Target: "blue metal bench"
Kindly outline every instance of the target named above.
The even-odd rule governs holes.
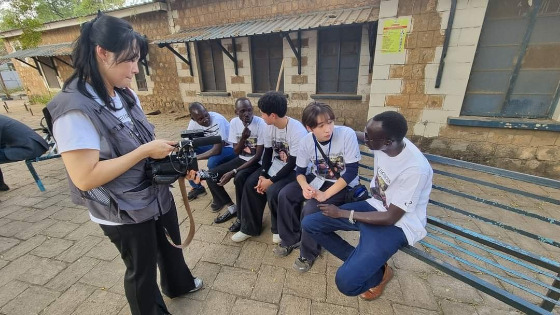
[[[42,131],[44,135],[43,137],[49,146],[49,150],[39,157],[34,158],[25,160],[25,164],[33,177],[40,191],[45,191],[44,185],[41,180],[32,163],[61,157],[57,149],[57,145],[51,133],[52,127],[50,120],[50,115],[45,107],[43,110],[44,117],[41,121],[41,128],[36,129],[36,131]]]
[[[530,314],[551,314],[554,307],[558,310],[560,294],[560,263],[557,256],[560,251],[560,219],[554,219],[540,213],[524,209],[516,204],[507,204],[490,199],[502,199],[505,192],[530,208],[533,203],[560,217],[560,181],[505,170],[433,155],[425,154],[434,169],[434,180],[428,213],[427,235],[416,247],[406,246],[402,251],[495,298],[523,312]],[[369,182],[373,173],[373,154],[363,151],[360,166],[360,179]],[[518,240],[531,246],[520,247],[489,236],[483,231],[492,231],[497,235]],[[471,188],[475,186],[480,189],[481,194],[472,193]],[[510,221],[522,221],[524,226],[517,226]],[[495,194],[487,198],[479,197],[482,194]],[[538,231],[527,231],[532,228]],[[537,193],[531,190],[542,191]]]

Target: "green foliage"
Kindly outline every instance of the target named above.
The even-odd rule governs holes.
[[[35,47],[40,43],[41,35],[39,29],[43,24],[51,21],[87,15],[92,14],[100,10],[104,11],[118,8],[124,5],[125,0],[0,0],[0,5],[5,8],[0,10],[0,30],[21,29],[23,33],[19,38],[22,49]]]
[[[33,95],[29,96],[29,102],[31,105],[40,104],[45,105],[52,99],[54,95],[48,94],[45,94],[41,95]]]

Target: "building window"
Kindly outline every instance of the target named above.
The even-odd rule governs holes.
[[[262,93],[273,90],[276,90],[277,83],[283,57],[283,38],[279,35],[274,35],[256,36],[251,38],[252,71],[253,73],[253,91],[257,93]],[[283,76],[280,78],[279,91],[283,91],[284,87]]]
[[[201,91],[226,91],[225,73],[224,70],[223,54],[218,44],[210,41],[202,41],[197,44],[199,67],[201,79]]]
[[[57,72],[53,69],[56,69],[54,63],[53,63],[51,58],[45,57],[36,57],[38,60],[43,74],[49,88],[54,89],[60,89],[60,84],[57,77]]]
[[[334,94],[356,94],[357,90],[362,26],[352,26],[350,27],[338,27],[319,31],[318,56],[317,87],[317,93]]]
[[[461,115],[469,115],[493,117],[539,118],[549,118],[558,99],[560,80],[560,32],[549,30],[560,29],[560,1],[556,0],[536,2],[531,6],[527,1],[496,0],[489,2],[462,109]],[[530,24],[534,17],[534,25]]]
[[[139,61],[138,64],[138,72],[135,76],[138,91],[148,91],[145,69],[143,64]]]

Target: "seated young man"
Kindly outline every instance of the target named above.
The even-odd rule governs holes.
[[[338,288],[343,294],[351,296],[360,295],[362,299],[371,300],[378,298],[393,275],[392,269],[387,263],[388,259],[403,246],[407,244],[412,245],[426,235],[426,209],[432,185],[433,171],[427,160],[417,147],[405,137],[407,130],[407,124],[405,118],[397,112],[389,111],[377,115],[368,121],[365,133],[359,133],[358,137],[363,137],[365,143],[374,153],[374,176],[370,184],[372,195],[368,200],[346,204],[340,207],[330,204],[318,204],[321,211],[305,217],[302,222],[303,229],[322,246],[344,262],[337,272],[335,280]],[[359,244],[354,248],[334,232],[340,230],[360,232]]]
[[[229,231],[239,231],[231,237],[234,242],[241,242],[253,236],[261,235],[263,214],[267,201],[271,214],[271,228],[273,235],[273,242],[278,243],[279,239],[276,224],[276,216],[278,204],[278,192],[287,184],[295,180],[294,168],[300,140],[308,133],[300,122],[287,116],[287,99],[283,94],[276,92],[267,92],[258,100],[258,106],[262,113],[262,117],[268,126],[265,136],[264,150],[262,167],[249,176],[243,188],[241,203],[239,204],[238,215],[241,214],[240,220],[235,222]],[[280,156],[281,150],[286,154],[286,158],[282,160]]]
[[[343,204],[348,187],[353,187],[359,183],[358,174],[358,162],[361,158],[355,131],[348,127],[334,125],[335,116],[331,107],[326,104],[318,102],[312,102],[304,110],[302,114],[302,122],[310,133],[305,136],[301,141],[297,155],[296,166],[297,181],[287,185],[280,191],[278,199],[278,231],[282,242],[273,250],[276,256],[287,256],[295,247],[300,246],[300,255],[296,260],[293,266],[298,272],[305,272],[309,270],[320,252],[320,246],[305,231],[301,231],[300,218],[319,211],[318,203],[327,203],[337,205]]]
[[[236,204],[240,203],[244,184],[249,176],[260,167],[260,162],[264,149],[264,137],[267,126],[263,119],[253,115],[253,107],[249,99],[244,97],[236,100],[235,105],[235,112],[238,117],[233,118],[230,123],[229,137],[228,141],[233,144],[233,149],[237,157],[210,170],[211,173],[217,174],[218,181],[207,180],[208,187],[213,197],[214,202],[211,206],[212,210],[216,212],[220,210],[224,207],[228,208],[213,221],[216,223],[224,223],[237,215],[237,208],[223,186],[234,178],[236,198]]]
[[[191,117],[187,130],[194,130],[201,129],[207,131],[207,136],[221,136],[223,141],[218,144],[197,147],[195,150],[198,161],[208,159],[207,168],[212,169],[223,163],[227,162],[236,157],[231,144],[227,141],[229,134],[229,130],[230,126],[228,121],[221,114],[214,112],[208,112],[204,105],[198,102],[194,102],[189,105],[189,110]],[[188,194],[188,200],[195,200],[198,196],[206,194],[206,190],[202,185],[189,180],[192,189]]]

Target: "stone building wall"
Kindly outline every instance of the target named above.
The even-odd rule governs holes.
[[[404,114],[409,124],[409,136],[423,151],[445,156],[557,179],[560,177],[560,132],[473,127],[448,125],[447,121],[448,117],[459,117],[489,0],[458,0],[440,88],[435,88],[435,84],[452,0],[383,0],[380,5],[380,17],[368,117],[387,110],[396,110]],[[396,18],[409,18],[411,22],[408,30],[405,51],[399,54],[382,54],[381,48],[383,20]]]
[[[204,1],[170,1],[175,31],[195,27],[218,25],[246,20],[251,20],[276,16],[325,10],[366,6],[379,6],[379,1],[318,0],[312,1],[228,1],[224,0],[211,3]],[[193,69],[193,76],[190,75],[189,66],[179,59],[175,58],[179,80],[179,87],[185,110],[192,101],[202,102],[210,110],[217,111],[228,117],[233,117],[235,98],[247,96],[256,107],[259,98],[253,93],[250,47],[250,37],[236,38],[238,66],[238,76],[235,75],[233,62],[223,53],[227,96],[208,95],[209,93],[201,92],[196,43],[189,43]],[[299,119],[303,108],[312,101],[317,89],[317,30],[301,32],[302,48],[302,63],[301,74],[297,73],[297,60],[287,41],[283,39],[284,79],[284,91],[288,97],[289,108],[288,115]],[[369,43],[367,26],[363,26],[360,54],[360,61],[357,94],[362,96],[362,100],[343,100],[319,99],[332,106],[337,117],[337,123],[347,125],[354,128],[363,128],[368,108],[371,76],[369,74]],[[174,48],[186,57],[186,44],[174,44]],[[231,53],[232,43],[231,39],[224,39],[220,42]],[[296,45],[297,33],[289,34]]]

